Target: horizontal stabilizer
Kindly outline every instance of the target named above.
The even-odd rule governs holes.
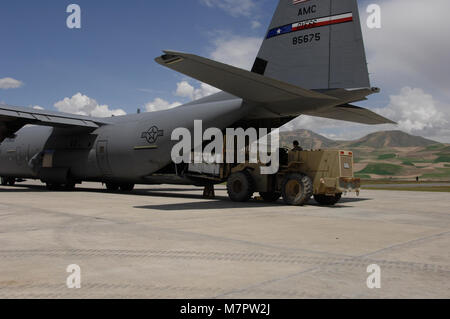
[[[169,51],[164,51],[166,54],[155,59],[156,62],[169,68],[215,87],[245,100],[260,103],[267,103],[297,100],[300,98],[333,101],[337,100],[336,98],[317,92],[299,87],[273,79],[248,71],[191,54]]]
[[[325,109],[314,111],[304,112],[305,115],[320,117],[337,120],[352,122],[371,125],[388,124],[398,124],[367,109],[352,105],[348,104],[344,104],[346,105],[337,106]]]

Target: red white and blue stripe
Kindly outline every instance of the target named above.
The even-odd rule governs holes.
[[[289,33],[293,32],[325,26],[333,25],[342,23],[351,22],[353,21],[353,16],[352,12],[331,16],[319,18],[310,19],[275,28],[272,29],[268,32],[267,39]]]

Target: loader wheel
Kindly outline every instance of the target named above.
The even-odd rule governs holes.
[[[254,193],[254,182],[252,176],[248,172],[244,171],[245,172],[240,172],[232,174],[229,178],[227,184],[227,189],[229,197],[232,201],[237,202],[245,202],[249,201],[252,197]]]
[[[313,185],[312,181],[308,176],[299,174],[289,174],[284,180],[282,187],[282,191],[283,199],[286,204],[296,206],[302,206],[306,204],[310,199],[313,194]]]
[[[107,183],[105,184],[108,191],[113,192],[117,192],[119,189],[119,185],[114,183]]]
[[[260,195],[263,200],[268,203],[272,203],[277,201],[280,199],[281,195],[281,193],[275,192],[260,192]]]
[[[125,192],[129,192],[133,191],[133,190],[135,186],[134,184],[124,183],[125,184],[120,184],[119,189],[120,187],[120,191]]]
[[[333,206],[337,204],[341,199],[342,198],[342,194],[340,193],[333,196],[319,195],[315,195],[314,198],[316,202],[323,206]]]

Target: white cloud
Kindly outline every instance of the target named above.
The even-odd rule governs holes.
[[[448,133],[447,129],[450,119],[450,115],[444,107],[440,107],[438,102],[434,100],[433,96],[424,92],[422,89],[405,87],[401,89],[400,94],[391,96],[389,105],[385,108],[379,110],[379,113],[392,119],[398,122],[400,129],[409,133],[420,134],[429,137],[434,137]]]
[[[250,37],[232,36],[225,32],[218,32],[220,36],[216,37],[214,41],[212,42],[213,48],[209,56],[211,59],[242,68],[247,69],[251,68],[262,42],[262,38]],[[196,100],[211,95],[220,91],[220,90],[207,84],[199,82],[199,87],[196,87],[185,80],[177,83],[177,88],[174,94],[175,96],[189,99],[191,101]],[[168,109],[181,105],[179,102],[171,103],[168,101],[161,98],[155,98],[155,100],[146,104],[146,110],[150,112]]]
[[[304,116],[289,124],[289,127],[304,128],[313,130],[330,137],[341,139],[355,139],[376,131],[398,129],[414,135],[419,135],[442,142],[450,142],[450,106],[447,101],[450,94],[450,66],[448,55],[450,51],[450,41],[446,41],[444,30],[450,30],[450,21],[447,17],[447,13],[450,9],[450,1],[444,0],[425,1],[419,0],[402,1],[398,0],[379,0],[382,11],[382,29],[368,29],[365,23],[366,13],[366,5],[360,5],[365,43],[372,83],[386,91],[395,92],[389,96],[389,101],[386,106],[375,111],[397,122],[399,126],[391,125],[369,126]]]
[[[171,103],[163,99],[159,98],[155,98],[154,100],[146,104],[145,107],[147,112],[152,112],[165,110],[169,109],[174,108],[181,105],[181,103],[177,102]]]
[[[217,7],[225,11],[234,17],[243,16],[251,16],[256,6],[256,2],[253,0],[200,0],[200,2],[209,7]]]
[[[244,69],[251,69],[262,43],[262,38],[254,37],[232,36],[223,35],[214,41],[215,48],[210,55],[212,59]]]
[[[76,93],[73,97],[65,99],[54,104],[55,108],[59,111],[68,113],[82,115],[98,117],[102,117],[119,116],[127,114],[123,109],[117,109],[111,110],[108,105],[99,105],[96,100],[92,99],[87,96],[80,93]]]
[[[36,110],[44,110],[44,108],[40,106],[36,106],[38,105],[31,107]]]
[[[431,1],[415,0],[402,1],[383,0],[379,2],[382,12],[382,29],[369,29],[363,24],[365,42],[368,54],[369,69],[377,85],[392,86],[396,89],[406,86],[420,87],[425,89],[438,88],[450,94],[450,65],[449,61],[450,43],[447,39],[448,31],[450,27],[450,20],[447,15],[450,10],[450,0],[435,0]],[[365,7],[361,6],[362,12]],[[363,17],[368,16],[364,13]]]
[[[20,81],[12,78],[7,77],[5,78],[0,78],[0,89],[14,89],[22,87],[24,85],[23,82]]]
[[[255,20],[251,22],[252,29],[257,29],[261,27],[262,25],[259,21]]]
[[[175,93],[176,96],[188,98],[191,100],[196,100],[210,95],[219,92],[220,90],[209,85],[204,83],[200,83],[200,87],[196,88],[186,81],[182,81],[182,82],[177,83],[177,89]]]
[[[401,130],[410,134],[423,136],[441,142],[450,142],[450,127],[449,129],[450,117],[449,106],[441,104],[430,95],[421,89],[415,88],[403,87],[398,94],[390,96],[390,102],[386,107],[374,110],[376,112],[384,116],[397,122],[399,125],[386,125],[370,126],[307,116],[302,116],[283,127],[283,130],[302,129],[309,129],[328,137],[341,140],[352,140],[377,131],[390,130]]]
[[[196,100],[210,95],[219,92],[219,90],[211,86],[204,83],[200,83],[200,87],[196,88],[187,81],[182,81],[177,83],[177,88],[173,95],[180,97],[186,98],[190,101]],[[147,112],[152,112],[166,110],[174,108],[183,104],[179,102],[174,102],[172,103],[164,99],[157,97],[152,101],[146,104],[145,108]]]

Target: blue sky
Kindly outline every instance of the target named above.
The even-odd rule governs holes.
[[[157,65],[153,60],[164,48],[194,53],[239,66],[248,68],[264,35],[278,1],[274,0],[183,0],[163,1],[133,0],[128,1],[86,0],[20,0],[0,1],[0,37],[2,45],[0,56],[0,101],[12,105],[35,106],[72,112],[91,110],[101,105],[106,112],[117,110],[133,113],[139,108],[151,110],[174,106],[213,92],[211,88]],[[303,117],[296,122],[297,127],[313,129],[332,138],[356,138],[379,129],[398,129],[450,143],[450,117],[448,100],[450,96],[449,69],[447,59],[450,48],[437,34],[450,29],[450,21],[444,16],[450,7],[448,0],[435,0],[433,5],[421,0],[359,0],[372,84],[382,88],[382,93],[361,104],[399,122],[400,126],[369,127],[334,121]],[[380,4],[383,26],[381,30],[370,30],[365,26],[366,8],[371,3]],[[66,28],[66,7],[73,2],[81,6],[83,27],[79,30]],[[10,79],[16,80],[18,84],[11,88]],[[79,108],[83,103],[90,107]]]
[[[69,1],[41,0],[37,1],[17,0],[0,2],[0,37],[3,43],[0,64],[0,77],[11,77],[24,82],[24,86],[16,90],[0,91],[0,100],[16,105],[38,105],[48,108],[52,107],[55,102],[80,92],[114,108],[120,107],[131,113],[155,97],[170,99],[179,75],[157,65],[153,60],[164,49],[175,49],[208,56],[216,31],[225,30],[233,34],[256,36],[263,36],[266,28],[252,29],[247,17],[234,17],[217,8],[211,8],[195,0],[187,1],[155,1],[141,0],[123,1],[89,0]],[[66,28],[66,5],[76,2],[82,8],[82,27],[79,31]],[[270,19],[274,6],[274,1],[265,1],[267,10],[255,8],[261,21],[267,24]],[[148,93],[138,89],[149,89]]]

